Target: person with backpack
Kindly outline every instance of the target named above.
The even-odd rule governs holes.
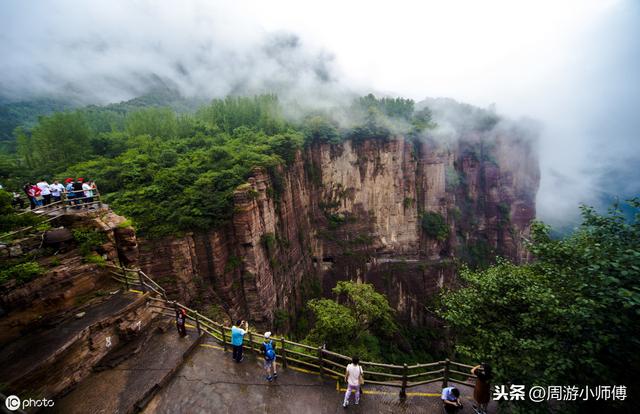
[[[364,383],[364,373],[362,368],[359,364],[359,356],[353,356],[351,363],[347,365],[344,379],[347,384],[347,389],[344,396],[343,407],[347,408],[349,401],[350,396],[352,392],[355,392],[355,404],[358,405],[360,399],[361,387]]]
[[[474,399],[478,405],[480,411],[486,413],[490,399],[490,382],[492,375],[491,365],[483,362],[481,364],[476,366],[471,369],[471,373],[476,377],[476,381],[474,389]]]
[[[266,379],[270,382],[277,378],[276,357],[276,346],[274,342],[270,339],[271,335],[271,332],[266,332],[264,335],[265,340],[261,346],[261,351],[263,355],[264,359],[264,366],[266,373]]]
[[[456,387],[450,386],[452,387],[447,387],[442,390],[441,400],[443,401],[443,408],[447,414],[453,414],[459,412],[463,408],[462,404],[460,400],[460,391]]]
[[[249,331],[248,321],[238,320],[235,325],[232,326],[231,331],[231,342],[233,349],[233,359],[239,364],[243,359],[243,345],[244,335]]]

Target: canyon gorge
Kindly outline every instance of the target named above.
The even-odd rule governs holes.
[[[303,308],[308,298],[319,295],[328,296],[338,280],[357,280],[371,283],[388,297],[400,320],[413,325],[423,325],[428,320],[424,305],[444,286],[455,286],[457,269],[463,262],[476,266],[493,262],[497,255],[518,263],[527,260],[525,240],[535,213],[535,199],[539,178],[535,141],[525,130],[514,128],[471,130],[446,138],[412,139],[399,135],[383,139],[358,139],[336,144],[316,142],[298,151],[290,165],[267,170],[255,168],[247,183],[235,189],[232,222],[217,229],[149,240],[140,239],[140,254],[137,265],[168,289],[172,296],[187,303],[217,306],[223,319],[247,318],[261,327],[276,324],[285,331],[295,322],[297,312]]]

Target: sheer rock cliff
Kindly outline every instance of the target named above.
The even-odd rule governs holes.
[[[175,298],[211,309],[223,319],[246,318],[258,324],[276,324],[284,330],[309,297],[328,294],[338,280],[352,279],[370,282],[387,295],[401,317],[413,324],[428,323],[423,304],[442,286],[455,284],[457,263],[463,261],[476,265],[487,264],[500,255],[516,262],[528,260],[524,239],[535,216],[535,197],[540,180],[534,140],[508,130],[490,135],[472,131],[450,140],[427,139],[416,141],[398,135],[387,139],[366,139],[339,144],[315,143],[298,152],[293,163],[270,170],[256,169],[246,183],[235,190],[233,221],[223,228],[142,242],[139,261],[142,269],[167,287]]]

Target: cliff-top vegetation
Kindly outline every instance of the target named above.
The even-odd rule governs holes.
[[[285,108],[273,94],[251,97],[230,97],[214,100],[191,113],[179,112],[168,107],[141,107],[131,104],[95,106],[40,117],[36,124],[27,128],[21,126],[15,129],[15,151],[6,149],[0,155],[0,179],[7,189],[16,190],[29,180],[77,177],[96,180],[105,200],[118,212],[132,219],[140,231],[150,236],[173,234],[183,231],[216,227],[230,218],[233,190],[245,181],[254,167],[263,167],[273,172],[275,166],[293,162],[296,151],[304,145],[319,142],[338,143],[346,139],[357,140],[368,138],[386,139],[399,132],[414,137],[434,126],[429,108],[416,110],[413,100],[398,98],[380,98],[370,95],[354,100],[350,106],[324,111],[305,111],[294,118],[285,116]]]

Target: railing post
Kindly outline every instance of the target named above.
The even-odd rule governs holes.
[[[141,291],[145,292],[144,283],[143,277],[140,271],[138,270],[137,272],[141,290]]]
[[[221,329],[223,345],[223,350],[226,351],[227,351],[226,337],[225,332],[225,327],[223,326],[222,325]]]
[[[201,333],[201,329],[199,317],[199,314],[196,310],[195,312],[196,326],[198,334],[199,336]]]
[[[399,396],[400,396],[401,400],[406,398],[406,392],[408,376],[408,367],[406,363],[403,364],[403,369],[402,384]]]
[[[318,349],[318,353],[319,371],[320,377],[323,377],[324,373],[323,362],[323,350],[322,346],[319,346]]]
[[[125,284],[126,291],[129,291],[129,285],[126,271],[123,265],[121,267]]]
[[[287,368],[288,365],[286,356],[286,352],[285,343],[286,345],[285,338],[283,337],[281,337],[282,350],[282,354],[283,364],[284,368]]]
[[[249,331],[248,333],[249,337],[249,341],[250,349],[253,353],[254,350],[253,343],[253,335],[252,331]]]
[[[442,388],[446,388],[448,386],[449,368],[450,361],[448,358],[445,360],[445,364],[443,372],[443,381]]]

